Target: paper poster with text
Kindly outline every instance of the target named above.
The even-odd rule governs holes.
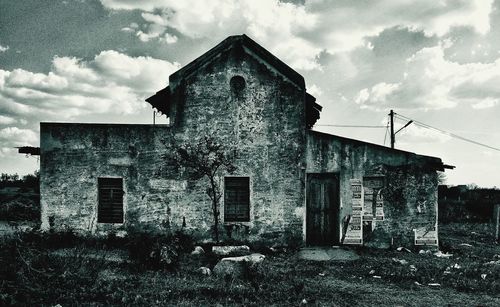
[[[371,188],[367,187],[363,187],[364,200],[363,203],[364,203],[363,210],[363,222],[373,221],[373,210],[374,194],[374,190]]]
[[[438,245],[438,240],[437,231],[435,226],[429,227],[424,227],[426,226],[422,227],[421,227],[414,229],[415,237],[415,245],[434,245],[432,246]]]
[[[350,182],[351,196],[352,214],[348,224],[346,234],[343,243],[346,244],[360,245],[363,244],[362,233],[363,204],[363,189],[361,180],[357,179],[351,179]]]
[[[377,192],[376,201],[375,207],[376,205],[375,215],[375,219],[378,221],[383,221],[384,219],[384,204],[383,197],[381,191]]]

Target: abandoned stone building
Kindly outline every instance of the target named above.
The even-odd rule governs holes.
[[[307,91],[303,77],[246,35],[230,37],[170,76],[168,86],[146,100],[170,119],[167,125],[89,124],[69,123],[41,123],[41,184],[42,228],[55,230],[68,229],[87,234],[125,233],[137,230],[164,232],[183,230],[200,240],[210,240],[213,221],[209,197],[206,193],[207,183],[203,180],[191,180],[182,173],[164,167],[163,154],[169,150],[167,138],[191,142],[207,134],[224,143],[237,144],[236,172],[219,176],[221,186],[220,231],[222,237],[246,241],[261,241],[276,244],[336,245],[347,244],[387,246],[391,244],[412,245],[434,245],[438,244],[437,227],[437,172],[447,168],[440,159],[319,132],[311,130],[323,109]]]

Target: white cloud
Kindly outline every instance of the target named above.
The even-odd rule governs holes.
[[[323,93],[320,87],[314,84],[312,84],[312,85],[308,87],[307,92],[313,96],[317,98],[319,98]]]
[[[11,117],[0,115],[0,125],[6,125],[11,124],[17,122],[16,119],[15,119]]]
[[[500,91],[497,86],[500,82],[500,59],[492,63],[487,64],[477,63],[461,64],[445,59],[442,45],[429,48],[424,48],[406,60],[406,66],[402,82],[395,84],[379,83],[370,88],[363,89],[359,92],[355,101],[363,107],[378,109],[386,109],[390,107],[422,109],[436,109],[451,108],[461,104],[467,104],[477,109],[492,107],[498,104],[500,100]]]
[[[99,76],[87,63],[83,62],[79,59],[74,57],[61,57],[55,56],[52,62],[53,72],[57,75],[62,76],[68,80],[79,81],[86,84],[90,83],[94,84],[98,84],[100,80]]]
[[[365,88],[360,91],[358,96],[355,101],[357,103],[363,105],[367,104],[378,105],[384,104],[387,99],[388,95],[392,94],[399,88],[400,84],[390,84],[382,82],[369,89]]]
[[[422,30],[429,36],[434,35],[443,36],[456,26],[467,26],[472,28],[477,32],[483,34],[490,30],[489,15],[492,9],[493,0],[476,0],[466,1],[444,0],[438,1],[432,0],[410,1],[390,0],[368,1],[338,1],[334,2],[326,0],[311,0],[305,2],[309,12],[318,14],[319,30],[316,34],[319,40],[328,43],[328,51],[346,51],[362,45],[364,37],[376,35],[385,29],[403,25],[414,30]]]
[[[127,32],[133,32],[139,27],[138,24],[133,22],[134,23],[131,23],[128,27],[124,27],[120,30],[122,31]]]
[[[40,121],[71,119],[83,115],[113,113],[131,114],[146,106],[144,99],[167,85],[169,75],[179,68],[179,64],[148,57],[131,57],[125,54],[111,50],[101,52],[88,62],[72,57],[57,57],[53,59],[51,71],[46,74],[36,73],[21,69],[16,69],[9,71],[0,69],[0,121],[0,125],[11,125],[18,122],[24,126],[31,122],[36,123]],[[33,130],[10,126],[0,130],[0,156],[12,152],[9,148],[38,143],[38,136]]]
[[[141,15],[144,20],[149,23],[157,24],[158,25],[165,26],[165,28],[168,24],[168,16],[164,14],[165,15],[158,15],[150,13],[142,13]]]
[[[0,52],[7,52],[5,51],[9,50],[9,46],[4,46],[0,45]]]
[[[107,113],[111,110],[118,113],[130,114],[145,106],[144,99],[168,84],[168,76],[179,68],[179,64],[148,57],[132,57],[112,50],[108,50],[96,55],[92,61],[85,61],[71,57],[54,57],[51,70],[48,74],[34,73],[21,69],[17,69],[10,71],[0,70],[0,98],[2,102],[0,113],[15,117],[22,116],[36,116],[38,120],[63,119],[69,119],[79,115]],[[8,121],[7,117],[1,120]]]
[[[148,26],[147,30],[137,30],[136,34],[139,39],[146,42],[152,39],[161,39],[169,27],[188,37],[201,38],[222,37],[234,34],[245,33],[254,38],[265,47],[296,69],[322,69],[317,60],[322,51],[333,53],[352,50],[356,47],[366,45],[364,37],[376,35],[385,29],[397,26],[404,25],[416,31],[423,31],[430,36],[434,35],[443,36],[454,27],[461,26],[471,27],[478,33],[483,34],[488,32],[490,28],[489,18],[492,7],[493,0],[440,0],[403,1],[397,0],[363,1],[362,2],[350,1],[306,0],[303,5],[281,2],[277,0],[242,0],[238,1],[222,0],[205,1],[195,0],[176,1],[172,0],[149,0],[136,2],[125,0],[100,0],[105,7],[117,10],[130,10],[137,9],[142,11],[142,17]]]
[[[173,43],[177,42],[177,37],[167,32],[169,27],[190,38],[201,38],[222,37],[237,34],[245,33],[258,41],[296,69],[310,69],[319,68],[317,58],[322,49],[309,42],[299,35],[302,31],[312,30],[315,23],[315,16],[307,12],[305,7],[273,0],[258,0],[232,1],[228,0],[202,1],[191,0],[185,1],[149,1],[135,2],[102,0],[103,5],[112,9],[138,9],[144,11],[141,15],[143,19],[148,25],[146,30],[137,30],[136,35],[142,41],[146,42],[154,39],[158,39],[167,43]]]
[[[34,73],[20,69],[15,69],[7,75],[5,79],[5,83],[14,88],[27,88],[46,91],[50,91],[63,89],[67,87],[68,85],[67,79],[50,72],[47,74],[38,73]]]
[[[500,98],[496,99],[488,98],[478,101],[474,102],[472,102],[472,108],[477,109],[484,109],[493,107],[499,104],[500,104]]]
[[[17,153],[15,147],[31,145],[32,146],[38,146],[39,143],[37,134],[33,130],[27,129],[21,129],[17,127],[9,127],[0,129],[0,157],[11,157]]]
[[[125,27],[121,28],[121,31],[126,32],[134,32],[134,29],[133,29],[129,27]]]
[[[38,140],[37,134],[33,131],[29,129],[22,129],[15,127],[9,127],[0,129],[0,141],[3,147],[9,147],[22,146],[28,144],[36,144]]]
[[[136,35],[141,41],[146,42],[156,38],[159,38],[165,30],[166,29],[162,26],[154,24],[150,24],[146,32],[141,31],[143,30],[137,30]]]
[[[451,137],[447,135],[425,128],[414,125],[416,124],[412,124],[399,132],[397,138],[399,143],[403,144],[422,143],[442,143],[447,141],[451,139]],[[400,129],[397,126],[396,129]]]
[[[178,41],[178,37],[174,35],[167,33],[165,33],[160,39],[160,41],[163,41],[167,43],[168,44],[172,44],[177,42]]]

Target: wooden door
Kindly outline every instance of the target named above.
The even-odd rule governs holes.
[[[316,173],[314,174],[307,174],[306,199],[306,241],[308,245],[339,245],[339,182],[336,174],[330,173]]]

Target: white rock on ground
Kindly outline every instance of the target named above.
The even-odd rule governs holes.
[[[265,257],[264,255],[256,253],[245,256],[235,257],[227,257],[220,260],[215,266],[213,270],[214,274],[221,277],[230,276],[234,278],[242,277],[245,272],[246,267],[254,265],[263,261]]]
[[[211,270],[207,267],[200,267],[198,270],[198,271],[201,275],[210,276],[211,274]]]
[[[224,256],[237,253],[241,254],[243,253],[247,253],[251,252],[249,247],[245,245],[240,245],[242,246],[213,246],[212,248],[212,252],[217,255]]]
[[[193,255],[198,255],[203,254],[205,253],[204,249],[200,246],[195,246],[194,250],[190,253]]]

